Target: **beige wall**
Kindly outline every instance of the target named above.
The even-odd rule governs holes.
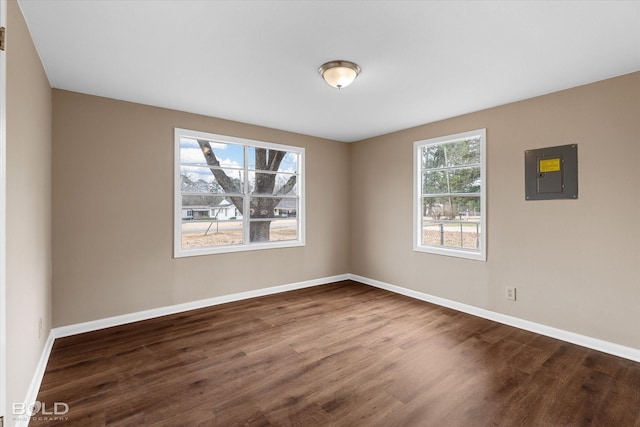
[[[351,145],[228,121],[57,90],[52,93],[16,1],[8,1],[7,104],[7,412],[25,396],[50,328],[173,304],[350,272],[445,298],[640,349],[640,195],[640,169],[636,164],[640,156],[640,73],[633,74],[363,141]],[[176,259],[172,258],[173,127],[179,127],[301,146],[307,149],[307,247]],[[488,167],[488,261],[480,262],[412,252],[412,141],[487,127]],[[579,200],[524,202],[523,150],[570,143],[579,144]],[[518,287],[518,302],[505,301],[504,286]],[[39,320],[43,321],[42,335],[38,338]]]
[[[635,348],[640,348],[640,169],[640,72],[359,142],[352,145],[351,206],[351,269],[352,273],[433,295]],[[487,128],[488,254],[487,263],[415,252],[412,249],[412,141],[478,129]],[[579,200],[524,201],[524,150],[578,143]],[[505,301],[505,286],[517,286],[518,302]]]
[[[7,41],[7,233],[7,358],[7,425],[13,425],[11,413],[13,402],[23,402],[51,327],[51,165],[52,151],[51,118],[52,114],[51,89],[17,3],[13,0],[8,2]],[[43,322],[42,334],[39,338],[39,322],[41,318]]]
[[[624,345],[640,348],[640,318],[637,307],[640,302],[640,229],[632,222],[640,209],[637,160],[640,149],[634,138],[639,132],[640,72],[630,75],[391,134],[349,145],[196,115],[54,90],[54,326],[64,325],[183,302],[350,272],[415,290]],[[307,247],[177,259],[172,258],[172,152],[173,126],[302,146],[307,148]],[[487,127],[488,167],[488,262],[480,262],[412,252],[412,141]],[[524,150],[570,143],[579,144],[579,200],[524,202]],[[504,300],[505,286],[518,287],[518,302]],[[336,190],[327,199],[327,189]]]
[[[347,144],[212,118],[58,90],[54,90],[53,229],[53,324],[60,326],[201,299],[341,274],[349,273],[349,148]],[[304,147],[306,151],[306,187],[307,231],[305,247],[173,259],[173,161],[174,127],[178,127]]]

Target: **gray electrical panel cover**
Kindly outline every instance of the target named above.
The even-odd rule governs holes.
[[[578,199],[577,144],[566,145],[525,151],[525,194],[526,200],[573,199]]]

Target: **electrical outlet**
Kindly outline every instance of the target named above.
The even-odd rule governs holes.
[[[516,288],[514,287],[507,287],[506,290],[506,298],[507,300],[516,301]]]

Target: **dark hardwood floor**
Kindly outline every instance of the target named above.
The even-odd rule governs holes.
[[[60,401],[69,404],[68,420],[34,419],[29,426],[368,426],[640,426],[640,364],[350,281],[216,306],[60,339],[55,343],[37,400],[49,405]]]

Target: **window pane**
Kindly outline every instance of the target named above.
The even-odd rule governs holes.
[[[182,195],[181,219],[186,220],[207,220],[211,218],[225,219],[238,219],[242,218],[242,197],[229,197],[206,195]]]
[[[203,139],[198,140],[189,138],[180,138],[180,162],[183,164],[202,164],[206,165],[207,161],[204,152],[211,150],[216,159],[219,163],[221,167],[236,168],[243,168],[244,164],[244,148],[240,145],[208,141]]]
[[[294,217],[289,219],[277,219],[269,221],[251,221],[250,226],[251,228],[250,233],[252,242],[268,242],[292,240],[296,240],[298,237],[297,229],[298,223]]]
[[[274,209],[274,217],[279,218],[293,218],[297,217],[298,205],[298,198],[283,198],[279,202]]]
[[[480,167],[473,167],[471,168],[457,169],[448,171],[450,194],[451,193],[468,193],[479,192],[481,183]]]
[[[298,165],[298,160],[299,156],[298,153],[287,152],[280,165],[278,169],[279,172],[284,172],[295,173],[299,172]]]
[[[425,171],[423,177],[423,194],[436,194],[459,193],[472,193],[479,192],[481,184],[480,177],[480,167],[473,167],[469,168],[449,170]]]
[[[250,219],[269,219],[285,217],[296,217],[297,213],[298,199],[294,198],[278,198],[256,197],[251,197],[250,204],[251,209],[250,214]]]
[[[479,221],[481,213],[480,210],[480,197],[475,196],[467,197],[459,196],[457,197],[423,197],[422,212],[425,220],[450,220],[461,219],[471,221]]]
[[[294,173],[298,171],[298,155],[297,153],[257,147],[249,147],[248,160],[249,158],[249,169],[256,170],[287,172]]]
[[[220,193],[224,192],[222,188],[218,184],[210,170],[208,168],[204,168],[191,166],[180,166],[181,182],[181,192],[215,193]]]
[[[480,197],[448,197],[438,198],[424,197],[423,201],[422,232],[422,244],[436,246],[471,249],[479,249],[481,232],[480,215]]]
[[[423,221],[423,235],[422,244],[426,245],[470,249],[480,249],[481,226],[479,222],[449,221]]]
[[[258,195],[297,195],[297,176],[286,173],[271,173],[249,172],[249,192]]]
[[[181,244],[182,249],[188,249],[201,248],[214,246],[233,245],[242,244],[243,240],[242,221],[232,220],[212,220],[210,221],[185,221],[182,223],[181,234],[182,237]]]
[[[210,168],[208,166],[180,165],[181,181],[181,192],[213,192],[242,193],[244,172],[239,170]]]
[[[422,157],[423,169],[428,169],[441,168],[446,165],[445,160],[444,153],[440,145],[424,146],[422,152]]]
[[[435,145],[425,146],[422,151],[423,169],[429,169],[467,165],[480,163],[480,143],[481,139],[479,137],[448,143],[444,143]]]
[[[423,176],[423,194],[435,194],[448,193],[447,178],[447,171],[426,171]]]

